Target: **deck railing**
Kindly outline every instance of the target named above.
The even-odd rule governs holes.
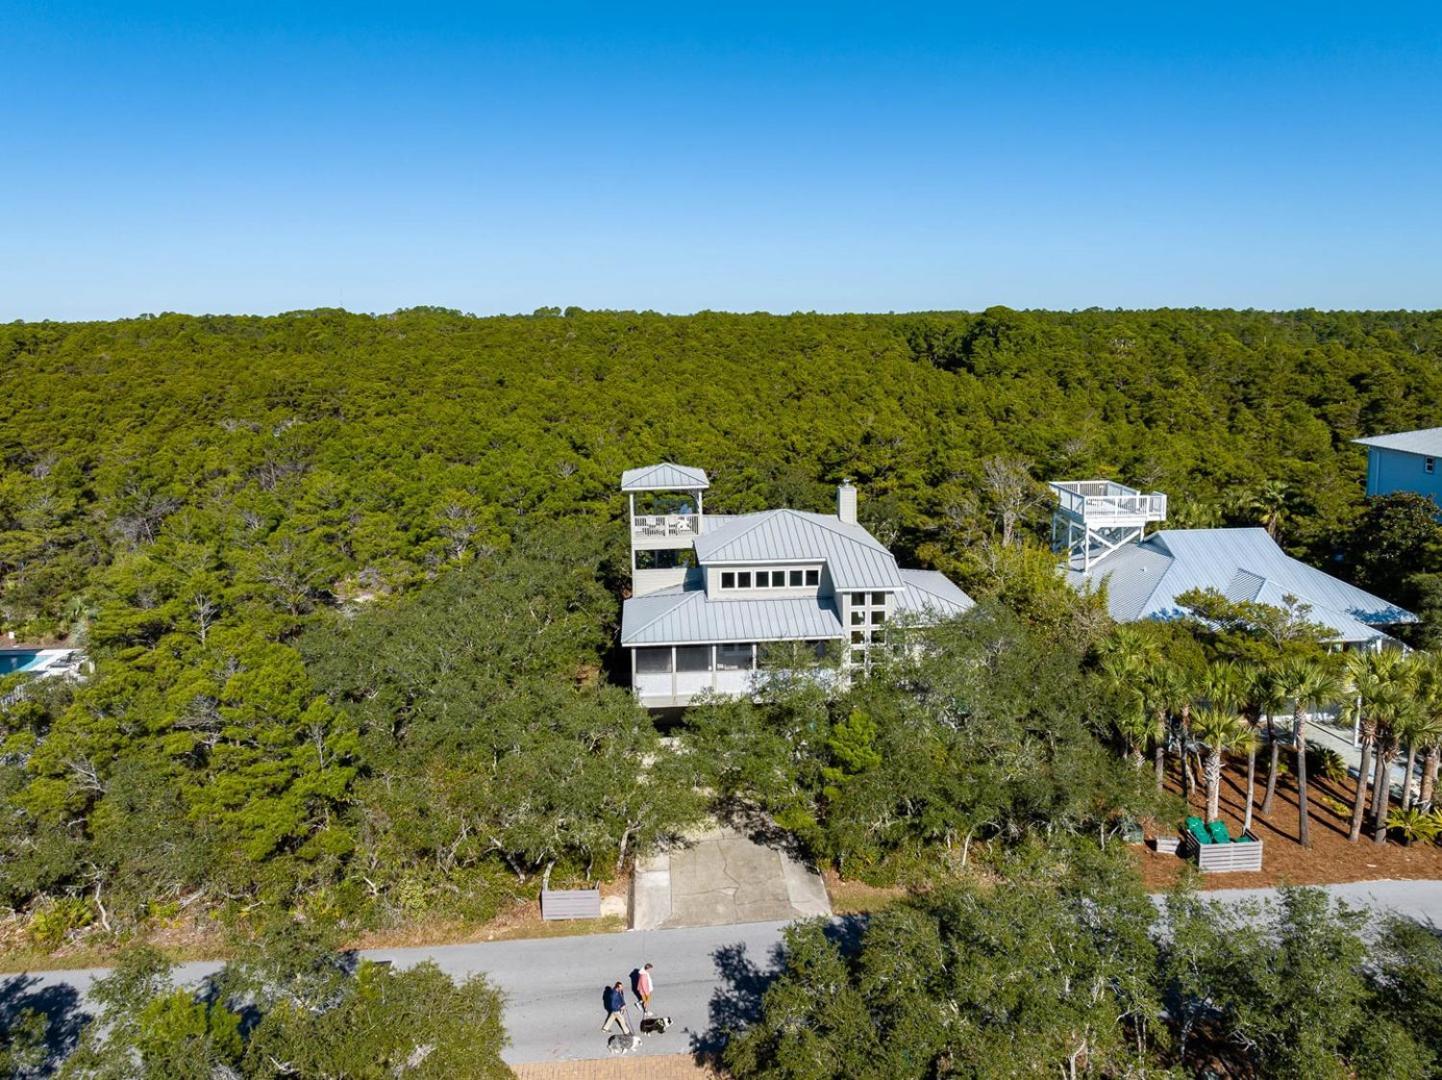
[[[664,514],[662,515],[636,515],[633,519],[633,533],[638,536],[662,537],[669,536],[694,536],[699,534],[700,515],[682,514]]]
[[[1053,485],[1064,511],[1083,519],[1100,520],[1109,517],[1143,517],[1149,520],[1165,520],[1167,496],[1161,493],[1144,493],[1113,484],[1104,485],[1111,490],[1097,491],[1098,484],[1080,483],[1066,487]]]

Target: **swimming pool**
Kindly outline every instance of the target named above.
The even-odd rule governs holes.
[[[40,654],[38,650],[28,650],[0,649],[0,676],[10,674],[25,668],[34,662]]]

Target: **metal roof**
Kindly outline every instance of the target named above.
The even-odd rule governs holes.
[[[835,588],[892,590],[905,587],[893,555],[862,526],[843,522],[837,516],[783,509],[736,516],[717,528],[709,522],[694,544],[701,564],[825,561]]]
[[[1395,433],[1353,440],[1356,444],[1426,456],[1442,457],[1442,426],[1405,432]]]
[[[975,602],[962,590],[939,572],[927,570],[901,569],[900,574],[905,583],[905,589],[895,594],[896,610],[899,615],[927,616],[943,618],[961,614],[973,607]]]
[[[1415,622],[1416,615],[1288,556],[1262,528],[1164,530],[1109,557],[1090,577],[1106,584],[1109,611],[1119,622],[1148,618],[1178,618],[1186,613],[1175,600],[1190,589],[1213,589],[1234,600],[1250,600],[1281,607],[1289,596],[1310,606],[1309,618],[1330,628],[1340,641],[1364,641],[1386,636],[1376,627]],[[1067,577],[1077,588],[1088,578],[1073,571]]]
[[[621,491],[668,490],[704,490],[710,486],[704,470],[663,462],[655,465],[626,470],[622,474]]]
[[[621,642],[623,646],[836,639],[844,636],[841,621],[829,598],[816,597],[754,600],[708,600],[704,590],[673,590],[625,600],[623,607]]]

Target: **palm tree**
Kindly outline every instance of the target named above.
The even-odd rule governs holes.
[[[1103,679],[1119,701],[1119,710],[1114,719],[1114,725],[1125,746],[1128,758],[1135,768],[1141,769],[1143,758],[1143,749],[1154,728],[1154,723],[1142,689],[1143,681],[1139,666],[1124,654],[1110,653],[1103,657],[1101,665]]]
[[[1272,813],[1277,782],[1280,770],[1280,745],[1274,717],[1286,707],[1286,699],[1278,682],[1277,669],[1274,665],[1259,670],[1254,687],[1257,707],[1266,720],[1267,736],[1270,747],[1268,778],[1261,813],[1264,817]]]
[[[1164,707],[1160,712],[1154,703],[1153,686],[1162,658],[1155,638],[1136,626],[1123,625],[1116,628],[1102,651],[1102,668],[1104,677],[1112,687],[1125,696],[1134,694],[1137,712],[1123,717],[1119,723],[1119,734],[1132,745],[1131,740],[1136,737],[1135,745],[1140,753],[1140,746],[1149,738],[1153,739],[1157,787],[1160,791],[1164,782],[1166,734],[1166,717]]]
[[[1276,685],[1283,698],[1292,703],[1293,713],[1292,735],[1296,754],[1296,773],[1298,790],[1299,840],[1303,847],[1310,847],[1305,731],[1308,711],[1337,700],[1340,694],[1340,682],[1332,666],[1321,655],[1294,655],[1283,660],[1276,672]]]
[[[1252,824],[1255,799],[1256,762],[1260,739],[1260,725],[1264,709],[1265,681],[1263,668],[1256,665],[1237,665],[1243,689],[1241,705],[1243,718],[1248,724],[1250,732],[1246,745],[1247,761],[1246,805],[1244,814],[1243,831],[1250,831]]]
[[[1239,508],[1244,512],[1255,514],[1272,539],[1276,539],[1287,514],[1287,506],[1290,494],[1287,484],[1278,480],[1267,480],[1254,492],[1244,498]]]
[[[1177,718],[1178,740],[1185,797],[1189,799],[1192,793],[1193,783],[1188,757],[1189,736],[1187,729],[1191,706],[1194,696],[1191,678],[1179,667],[1163,660],[1152,666],[1147,691],[1158,726],[1158,737],[1165,741],[1170,718]],[[1161,787],[1163,765],[1159,749],[1158,756],[1158,789]]]
[[[1418,678],[1415,693],[1419,715],[1418,743],[1423,747],[1423,773],[1419,798],[1423,807],[1430,808],[1438,773],[1439,750],[1442,746],[1442,654],[1434,653],[1415,654]]]
[[[1206,789],[1206,821],[1215,821],[1219,815],[1220,782],[1224,756],[1229,751],[1243,746],[1252,739],[1249,727],[1236,713],[1218,707],[1207,707],[1197,711],[1192,722],[1192,730],[1197,740],[1207,748],[1204,770]]]
[[[1240,718],[1246,727],[1247,738],[1235,741],[1225,749],[1232,750],[1246,749],[1248,758],[1246,805],[1244,815],[1244,830],[1251,827],[1252,803],[1255,786],[1255,766],[1257,743],[1250,705],[1254,688],[1255,670],[1233,661],[1223,661],[1210,665],[1202,679],[1202,691],[1211,708]],[[1206,744],[1199,734],[1198,739]]]
[[[1361,755],[1352,810],[1349,839],[1355,842],[1359,840],[1366,802],[1369,769],[1377,742],[1379,709],[1385,710],[1393,688],[1401,676],[1402,653],[1398,650],[1351,652],[1346,659],[1346,680],[1349,699],[1343,715],[1356,723],[1361,744]]]
[[[1417,710],[1413,693],[1416,671],[1413,662],[1405,660],[1399,663],[1397,677],[1383,688],[1373,704],[1376,721],[1376,755],[1374,764],[1372,813],[1374,830],[1373,839],[1377,845],[1386,842],[1387,819],[1390,808],[1391,767],[1397,757],[1402,741]]]

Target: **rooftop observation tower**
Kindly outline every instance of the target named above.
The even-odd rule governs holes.
[[[1049,485],[1059,499],[1052,521],[1052,543],[1054,552],[1065,552],[1069,568],[1086,573],[1125,544],[1141,540],[1148,524],[1166,520],[1167,496],[1158,492],[1144,493],[1110,480],[1053,481]]]

